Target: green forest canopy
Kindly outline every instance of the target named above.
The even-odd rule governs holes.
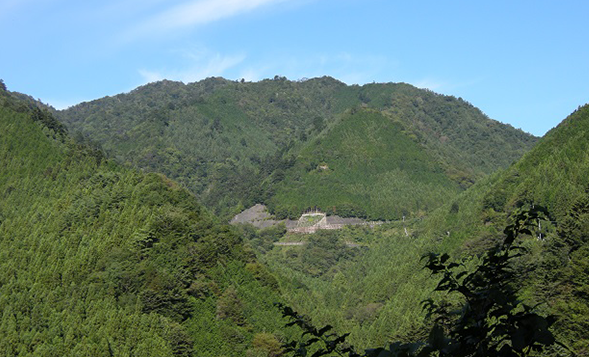
[[[276,281],[245,246],[232,228],[220,222],[197,202],[193,194],[159,173],[144,174],[132,169],[126,169],[105,158],[102,152],[70,138],[65,129],[47,112],[15,98],[9,92],[0,91],[0,267],[0,310],[3,314],[0,325],[0,348],[6,355],[33,356],[189,356],[195,354],[201,356],[241,356],[256,349],[253,342],[258,334],[275,339],[283,334],[273,303],[278,297]]]
[[[229,355],[267,355],[276,351],[276,342],[288,335],[271,306],[280,286],[286,300],[300,305],[318,321],[333,321],[340,331],[352,331],[361,345],[378,346],[406,333],[423,333],[419,304],[434,286],[413,258],[427,251],[444,251],[465,257],[478,254],[497,240],[509,214],[527,205],[538,204],[548,207],[554,218],[540,222],[542,239],[528,239],[523,244],[532,253],[517,266],[525,300],[545,303],[539,308],[558,317],[553,329],[557,337],[582,356],[587,350],[587,249],[589,203],[588,156],[589,108],[582,107],[544,137],[538,146],[506,170],[478,180],[474,186],[442,205],[425,219],[406,228],[399,221],[376,229],[354,228],[322,234],[300,254],[293,248],[278,250],[270,244],[284,234],[277,227],[271,232],[239,231],[226,226],[196,202],[192,194],[161,174],[143,174],[107,160],[98,145],[89,145],[82,134],[76,143],[49,112],[31,106],[35,103],[15,99],[9,92],[0,91],[0,116],[3,134],[0,138],[0,183],[1,295],[3,349],[18,354],[97,355],[111,353],[153,355],[216,355],[220,350]],[[279,181],[276,168],[265,172],[262,182],[269,180],[270,198],[280,194],[279,187],[297,176],[298,159],[310,161],[316,155],[334,155],[316,142],[337,143],[346,131],[346,117],[358,116],[367,127],[391,120],[397,107],[379,111],[364,101],[365,106],[345,112],[323,127],[317,136],[277,152],[274,162],[286,166]],[[416,158],[439,142],[407,135],[399,138]],[[460,185],[461,181],[450,178],[448,160],[436,162],[441,179]],[[353,239],[370,247],[347,252],[340,242]],[[252,243],[277,280],[243,243],[242,236]],[[411,125],[393,121],[391,135],[399,135]],[[404,228],[413,234],[405,238]],[[337,160],[345,151],[333,156]]]
[[[459,98],[441,95],[402,83],[355,85],[349,86],[330,77],[325,77],[296,82],[278,77],[254,83],[212,78],[186,85],[180,82],[162,81],[142,86],[128,93],[79,104],[56,114],[70,130],[99,143],[110,156],[149,171],[164,173],[197,194],[205,205],[226,218],[256,203],[267,203],[273,213],[295,217],[308,207],[320,206],[331,211],[334,205],[342,215],[365,215],[373,219],[398,219],[403,211],[415,215],[439,206],[442,199],[450,197],[482,177],[515,161],[535,143],[535,137],[490,119],[475,107]],[[406,167],[393,160],[404,154],[425,157],[429,160],[422,166],[424,183],[411,188],[418,199],[389,199],[392,192],[387,193],[386,200],[378,200],[384,182],[391,181],[405,192],[412,173],[411,161]],[[355,164],[343,165],[350,158],[338,149],[344,134],[354,127],[362,128],[362,136],[352,131],[354,149],[358,154],[371,153],[371,159],[390,151],[389,161],[382,159],[370,167],[370,185],[363,178],[365,166]],[[313,171],[322,159],[338,161],[326,165],[339,168],[335,175],[323,175],[319,184],[302,170]],[[291,191],[291,185],[305,174],[302,184],[312,186]],[[349,197],[345,200],[335,194],[344,184]],[[390,141],[408,144],[406,150]]]

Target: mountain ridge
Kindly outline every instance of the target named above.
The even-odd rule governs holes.
[[[370,84],[349,86],[330,77],[315,78],[297,82],[278,77],[253,83],[211,78],[193,83],[163,81],[145,85],[128,93],[80,104],[56,114],[72,132],[78,132],[98,143],[117,160],[151,171],[162,172],[181,183],[197,194],[208,207],[227,218],[257,203],[269,203],[273,211],[277,205],[271,200],[305,148],[330,136],[333,128],[352,111],[361,113],[371,110],[378,111],[394,125],[400,126],[397,131],[417,143],[416,150],[424,150],[449,179],[464,188],[498,168],[507,166],[533,145],[537,138],[504,124],[491,120],[479,110],[461,99],[438,94],[403,83]],[[299,195],[295,213],[292,208],[294,202],[281,202],[282,208],[276,208],[280,215],[296,216],[307,206],[312,207],[318,204]],[[395,212],[406,211],[415,214],[420,210],[414,205],[399,205],[391,208]],[[366,212],[371,203],[356,199],[352,204],[354,210]],[[382,210],[370,218],[399,218],[397,213],[389,214]],[[383,167],[380,174],[390,171],[389,167]],[[338,205],[332,202],[323,202],[328,206]]]
[[[273,246],[285,234],[279,226],[257,231],[247,226],[234,229],[222,224],[184,188],[160,173],[141,173],[108,160],[101,148],[83,143],[94,138],[68,133],[47,109],[0,91],[0,122],[6,135],[0,136],[0,193],[1,285],[0,304],[7,315],[0,327],[4,337],[2,349],[25,355],[31,347],[38,353],[96,355],[97,350],[129,351],[130,343],[146,356],[154,353],[189,355],[196,350],[214,355],[220,348],[235,356],[255,352],[256,331],[274,331],[258,338],[276,344],[284,335],[270,301],[279,285],[286,298],[321,323],[333,323],[339,331],[354,332],[354,341],[363,347],[381,345],[393,339],[406,340],[423,331],[418,301],[425,300],[436,286],[420,268],[419,257],[428,251],[447,252],[471,260],[498,240],[510,215],[531,205],[547,206],[553,217],[542,221],[521,244],[529,253],[516,261],[524,298],[557,317],[555,334],[580,355],[588,349],[587,273],[589,245],[589,105],[580,107],[515,163],[480,179],[461,193],[453,193],[421,219],[393,222],[371,229],[364,227],[348,227],[338,231],[318,233],[303,247]],[[432,120],[442,127],[452,124],[451,112],[470,107],[458,100],[430,93],[422,104],[400,98],[400,104],[383,110],[379,104],[414,89],[383,85],[397,94],[372,94],[373,87],[346,88],[362,103],[328,119],[308,120],[307,139],[288,143],[255,166],[230,158],[229,167],[249,170],[260,178],[260,197],[278,198],[296,177],[329,175],[326,185],[345,183],[337,163],[365,165],[356,170],[366,182],[383,151],[387,164],[404,162],[386,159],[386,155],[414,156],[407,172],[423,166],[421,178],[449,182],[459,190],[460,182],[447,176],[452,154],[438,159],[426,147],[451,140],[406,129]],[[220,116],[240,107],[230,102],[232,89],[227,92],[210,92],[196,112],[207,120],[211,140],[241,124]],[[145,126],[129,126],[129,135],[163,132],[176,120],[154,103],[147,119],[138,121]],[[401,122],[393,111],[411,111],[414,121]],[[267,116],[261,123],[286,136],[281,127]],[[278,278],[253,258],[250,245]],[[451,104],[433,115],[435,103],[440,100]],[[211,88],[225,88],[237,84],[212,81]],[[85,341],[69,327],[78,325],[88,337]],[[137,327],[133,332],[113,323],[113,319]],[[206,112],[225,100],[225,112]],[[222,179],[225,160],[212,172]],[[237,170],[230,185],[238,184],[242,171]],[[150,338],[151,345],[128,342]],[[363,152],[358,158],[351,157],[354,147]],[[276,96],[272,104],[280,99],[292,103],[293,98]],[[296,83],[271,83],[280,89]],[[64,329],[69,337],[55,344]],[[397,144],[408,153],[385,147]],[[228,184],[228,180],[209,181],[213,184]],[[494,127],[493,122],[482,121],[485,126]],[[346,247],[348,241],[359,245]]]
[[[457,251],[466,256],[476,254],[493,244],[501,234],[501,228],[509,221],[509,217],[523,209],[537,205],[546,208],[551,217],[536,222],[536,226],[531,228],[535,239],[529,239],[519,243],[529,252],[521,263],[521,279],[527,298],[542,305],[543,310],[558,318],[554,328],[559,338],[581,356],[588,351],[589,343],[586,333],[589,327],[585,320],[588,315],[586,290],[589,279],[587,270],[589,245],[589,175],[589,103],[577,109],[543,137],[536,146],[510,167],[491,176],[460,195],[453,201],[441,207],[423,222],[418,229],[424,235],[435,236],[447,231],[452,232],[445,243],[447,249]]]
[[[589,106],[583,106],[569,116],[517,162],[484,178],[422,218],[391,222],[371,229],[364,227],[347,227],[337,231],[319,231],[313,235],[292,237],[275,228],[268,228],[257,233],[244,230],[261,258],[280,279],[286,300],[300,312],[310,315],[316,327],[331,324],[338,333],[350,333],[349,342],[360,348],[387,346],[391,341],[413,342],[420,339],[427,340],[428,323],[420,304],[429,299],[437,299],[436,282],[423,268],[422,257],[430,253],[449,254],[467,270],[476,265],[487,250],[504,240],[504,227],[511,223],[511,217],[536,206],[546,207],[551,216],[531,223],[527,234],[516,242],[522,254],[512,264],[520,291],[519,298],[546,316],[551,315],[557,319],[552,329],[558,340],[579,356],[587,353],[589,344],[587,319],[589,315],[587,294],[589,243],[589,162]],[[295,240],[307,242],[302,246],[273,245],[273,242],[290,242]],[[569,352],[557,347],[545,355],[568,356]],[[345,243],[359,244],[357,249],[348,248]]]
[[[272,304],[278,298],[276,280],[255,258],[236,231],[222,223],[200,204],[192,193],[161,174],[140,172],[135,169],[125,168],[106,158],[102,151],[74,140],[47,111],[42,111],[35,105],[0,89],[0,267],[0,310],[4,311],[0,329],[0,350],[12,355],[99,356],[125,355],[158,356],[191,356],[195,352],[203,356],[241,356],[256,349],[253,341],[260,333],[272,344],[285,331]]]

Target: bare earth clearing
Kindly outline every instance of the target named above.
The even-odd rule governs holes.
[[[257,228],[265,228],[276,225],[281,223],[285,223],[287,230],[292,233],[314,233],[320,229],[340,229],[347,225],[368,225],[372,227],[384,223],[382,222],[371,222],[365,221],[359,218],[345,218],[337,216],[327,216],[323,213],[305,214],[297,221],[291,220],[273,220],[271,215],[267,211],[266,206],[257,203],[255,206],[245,210],[233,218],[230,223],[232,224],[247,223],[251,224]],[[309,218],[308,216],[321,216],[322,219],[315,222],[311,225],[305,224]]]
[[[296,227],[298,221],[290,220],[273,220],[271,215],[268,212],[265,205],[257,204],[250,208],[247,209],[235,216],[233,218],[230,222],[230,224],[234,224],[247,223],[251,224],[257,228],[265,228],[283,223],[285,223],[287,229],[289,228]]]

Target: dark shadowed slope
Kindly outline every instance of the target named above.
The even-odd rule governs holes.
[[[453,201],[442,207],[424,222],[422,234],[435,237],[450,231],[450,237],[444,241],[447,246],[457,248],[466,253],[479,253],[501,236],[500,228],[507,222],[507,217],[521,208],[536,205],[546,207],[551,214],[552,218],[538,221],[534,233],[538,239],[523,242],[532,254],[521,266],[521,281],[527,288],[528,297],[544,304],[543,308],[557,316],[556,330],[562,341],[566,341],[580,356],[589,352],[588,320],[589,314],[589,269],[589,164],[589,106],[585,105],[574,112],[558,126],[546,134],[535,147],[514,165],[490,178],[479,183]]]

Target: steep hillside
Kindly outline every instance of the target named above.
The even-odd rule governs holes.
[[[421,302],[430,297],[437,282],[424,269],[420,258],[424,253],[439,251],[438,241],[405,236],[402,225],[394,223],[371,228],[357,226],[331,231],[320,231],[313,235],[282,237],[283,233],[275,228],[268,228],[259,232],[249,231],[245,234],[260,256],[278,278],[285,301],[298,311],[311,317],[317,326],[332,325],[338,333],[351,333],[348,340],[360,351],[365,348],[385,346],[390,342],[401,340],[409,341],[425,330],[424,315]],[[307,244],[300,246],[275,246],[271,243],[277,239],[292,240],[306,240]],[[358,246],[347,246],[345,242],[352,242]]]
[[[573,113],[543,138],[537,146],[511,167],[478,184],[436,212],[424,222],[420,233],[431,236],[439,236],[450,230],[450,236],[445,243],[449,249],[459,248],[463,253],[478,253],[500,235],[500,230],[510,214],[525,206],[536,205],[546,207],[552,216],[548,219],[539,221],[535,230],[538,240],[524,242],[531,252],[526,269],[522,271],[522,281],[526,284],[529,298],[545,304],[544,308],[558,317],[557,330],[562,340],[567,342],[580,355],[589,355],[589,327],[587,323],[589,296],[587,292],[589,288],[589,224],[589,124],[589,105],[585,105]]]
[[[295,216],[300,212],[314,204],[324,211],[340,214],[345,216],[368,217],[372,219],[402,218],[402,216],[418,212],[424,213],[453,197],[460,191],[460,186],[446,175],[441,164],[437,162],[429,155],[427,150],[408,135],[403,126],[373,109],[360,109],[345,113],[338,122],[325,135],[321,135],[301,150],[293,167],[285,172],[285,177],[275,188],[275,193],[270,202],[270,208],[279,216]]]
[[[192,194],[160,174],[145,174],[123,168],[105,159],[102,152],[72,141],[64,127],[48,113],[17,99],[9,92],[0,89],[0,312],[0,351],[10,356],[210,356],[242,356],[248,353],[264,353],[266,347],[254,344],[261,337],[271,345],[279,344],[272,333],[282,334],[281,322],[271,304],[277,299],[275,281],[244,246],[232,229],[220,223],[197,202]]]
[[[286,178],[292,181],[300,169],[288,170],[295,165],[308,165],[308,153],[319,150],[326,152],[333,149],[322,145],[336,142],[343,122],[351,111],[375,110],[396,124],[384,131],[395,136],[390,138],[372,132],[370,126],[362,129],[365,134],[379,140],[413,142],[412,148],[430,157],[431,176],[437,176],[439,171],[463,188],[499,168],[508,166],[532,146],[536,138],[490,119],[473,106],[463,100],[437,94],[402,83],[376,84],[348,86],[334,79],[326,77],[296,82],[277,77],[255,83],[229,81],[215,77],[189,84],[166,81],[149,84],[128,93],[80,104],[58,113],[59,117],[72,131],[101,144],[110,156],[150,171],[164,173],[187,187],[218,213],[228,215],[255,203],[276,202],[273,194],[282,192],[287,185],[280,182]],[[288,202],[280,202],[283,207],[338,206],[343,200],[313,200],[307,195],[288,195]],[[417,213],[422,207],[433,208],[438,195],[426,198],[427,203],[400,205],[389,214],[384,211],[389,207],[381,207],[375,217],[397,218],[401,211]],[[411,176],[410,172],[397,173],[401,162],[378,166],[381,182],[387,176]],[[369,212],[372,201],[355,198],[353,202],[359,212]],[[356,142],[358,152],[373,151],[375,143],[368,140]],[[360,178],[362,166],[348,164],[346,176]],[[457,191],[444,183],[439,189],[447,193]],[[376,143],[387,150],[399,147],[389,143]],[[363,192],[364,197],[377,196],[377,191]],[[390,158],[399,157],[402,153],[391,153]],[[323,198],[334,192],[321,192]]]
[[[468,266],[476,264],[481,253],[504,238],[503,229],[510,221],[508,216],[532,205],[546,206],[553,216],[535,223],[527,240],[517,242],[528,251],[516,261],[517,278],[523,288],[521,298],[528,304],[537,305],[543,314],[558,317],[553,329],[557,337],[579,355],[587,355],[589,341],[587,320],[589,301],[587,292],[589,279],[589,180],[589,106],[583,106],[542,139],[535,148],[510,167],[483,179],[424,218],[384,224],[374,229],[362,227],[349,227],[339,231],[324,231],[309,237],[283,236],[283,232],[275,228],[246,233],[259,255],[279,278],[285,299],[297,309],[311,316],[317,325],[331,324],[341,333],[350,332],[349,340],[357,347],[377,347],[396,340],[411,341],[427,339],[422,301],[436,296],[433,292],[438,280],[423,270],[422,256],[429,252],[448,252]],[[284,241],[307,240],[304,246],[272,246],[272,242],[280,239]],[[363,121],[380,120],[375,112],[365,111]],[[566,351],[557,348],[547,355],[569,356]],[[305,175],[325,175],[323,171],[310,171]],[[357,243],[355,248],[347,247],[344,242]],[[359,132],[362,137],[362,126],[355,125]],[[301,180],[313,180],[302,175]]]
[[[258,86],[250,83],[237,83],[218,78],[211,78],[201,82],[185,85],[178,82],[164,81],[143,86],[130,93],[81,104],[58,114],[73,132],[80,132],[101,144],[104,149],[119,160],[155,172],[162,172],[180,182],[201,197],[206,204],[220,212],[242,201],[253,203],[262,200],[260,190],[255,189],[265,177],[277,167],[286,164],[283,157],[291,143],[322,129],[325,117],[331,115],[331,102],[321,103],[343,84],[331,79],[310,81],[304,85],[283,80],[269,80]]]

